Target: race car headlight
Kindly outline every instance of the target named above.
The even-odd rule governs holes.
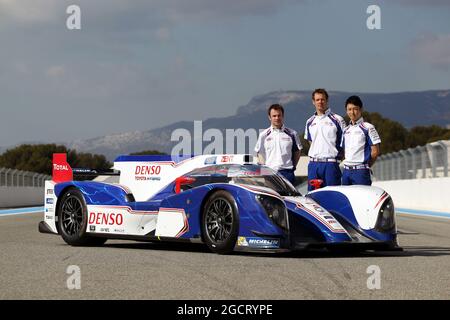
[[[378,231],[383,232],[392,231],[395,227],[395,211],[393,202],[391,197],[389,197],[383,204],[380,209],[378,216],[377,222],[375,228]]]
[[[283,229],[288,229],[287,222],[287,216],[286,209],[283,203],[279,200],[273,197],[266,196],[260,195],[256,195],[256,198],[262,206],[270,219],[277,225]]]

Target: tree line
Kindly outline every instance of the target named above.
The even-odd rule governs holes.
[[[111,168],[113,164],[107,160],[104,155],[77,152],[76,150],[67,149],[65,146],[53,144],[38,144],[36,145],[24,144],[8,150],[0,155],[0,167],[9,168],[46,174],[51,175],[52,171],[52,157],[53,153],[66,153],[69,164],[74,168],[88,168],[100,171],[105,171]],[[383,154],[394,152],[404,149],[411,148],[440,140],[450,140],[450,130],[436,125],[428,126],[418,126],[408,129],[404,127],[398,122],[383,117],[378,113],[363,112],[364,119],[374,125],[382,139],[381,148]],[[158,155],[165,154],[155,150],[147,150],[139,152],[133,153],[131,155]],[[310,145],[303,138],[303,133],[300,137],[304,148],[303,152],[307,154]],[[349,119],[345,118],[346,122],[349,123]]]
[[[7,150],[7,151],[0,155],[0,167],[9,168],[51,175],[52,173],[52,163],[53,153],[66,153],[68,162],[72,168],[87,168],[96,170],[99,172],[108,170],[114,165],[108,161],[104,155],[78,152],[75,150],[67,149],[64,145],[48,144],[38,144],[34,145],[28,144],[23,144]],[[146,150],[140,152],[132,153],[132,155],[151,155],[164,154],[155,150]]]
[[[382,116],[378,113],[372,113],[364,111],[363,116],[364,120],[374,125],[381,138],[381,148],[382,154],[385,154],[418,146],[422,146],[428,143],[440,140],[450,140],[450,129],[444,128],[436,125],[428,126],[416,126],[408,129],[398,122],[389,119]],[[309,148],[309,144],[301,135],[301,141],[304,147],[304,152],[307,153]],[[347,124],[351,121],[349,119],[346,115],[344,118]]]

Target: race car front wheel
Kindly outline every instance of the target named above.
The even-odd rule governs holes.
[[[97,238],[90,236],[86,233],[87,221],[87,208],[82,193],[77,189],[70,189],[64,193],[58,206],[58,222],[61,235],[65,242],[74,246],[92,246],[105,244],[106,238]]]
[[[239,227],[239,217],[237,205],[232,195],[226,191],[221,190],[212,194],[206,202],[203,208],[202,223],[202,232],[204,240],[208,247],[214,252],[221,254],[227,254],[232,252],[235,246],[237,239]]]

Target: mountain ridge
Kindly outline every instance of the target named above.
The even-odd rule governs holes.
[[[443,90],[411,91],[392,93],[369,93],[337,91],[329,91],[329,106],[332,111],[341,115],[345,115],[344,103],[347,97],[355,94],[360,96],[364,103],[364,110],[371,112],[378,112],[384,117],[399,122],[405,127],[437,125],[445,127],[450,124],[450,89]],[[274,103],[279,103],[285,107],[285,122],[287,126],[296,130],[300,133],[304,131],[305,122],[315,111],[311,101],[311,91],[301,90],[278,90],[255,96],[246,104],[238,107],[235,114],[230,116],[209,118],[202,121],[202,132],[214,128],[223,132],[227,129],[254,129],[258,130],[270,126],[267,117],[267,108]],[[172,149],[179,141],[171,141],[172,132],[176,129],[185,129],[189,131],[192,139],[194,135],[194,123],[189,121],[178,121],[168,125],[153,129],[118,133],[87,139],[80,139],[64,143],[67,147],[78,151],[104,154],[109,160],[113,160],[117,155],[146,150],[155,150],[170,153]],[[248,153],[253,147],[248,146]],[[202,142],[207,144],[212,142]]]

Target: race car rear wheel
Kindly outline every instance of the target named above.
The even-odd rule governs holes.
[[[65,242],[74,246],[92,246],[101,245],[105,243],[107,239],[105,238],[98,238],[90,236],[86,233],[87,221],[87,207],[82,193],[77,189],[71,188],[62,195],[61,200],[58,206],[58,221],[60,233]]]
[[[203,208],[202,223],[202,232],[204,240],[207,245],[213,252],[221,254],[227,254],[232,252],[235,246],[237,239],[239,227],[239,215],[237,205],[235,200],[229,192],[221,190],[212,194],[206,202]]]

